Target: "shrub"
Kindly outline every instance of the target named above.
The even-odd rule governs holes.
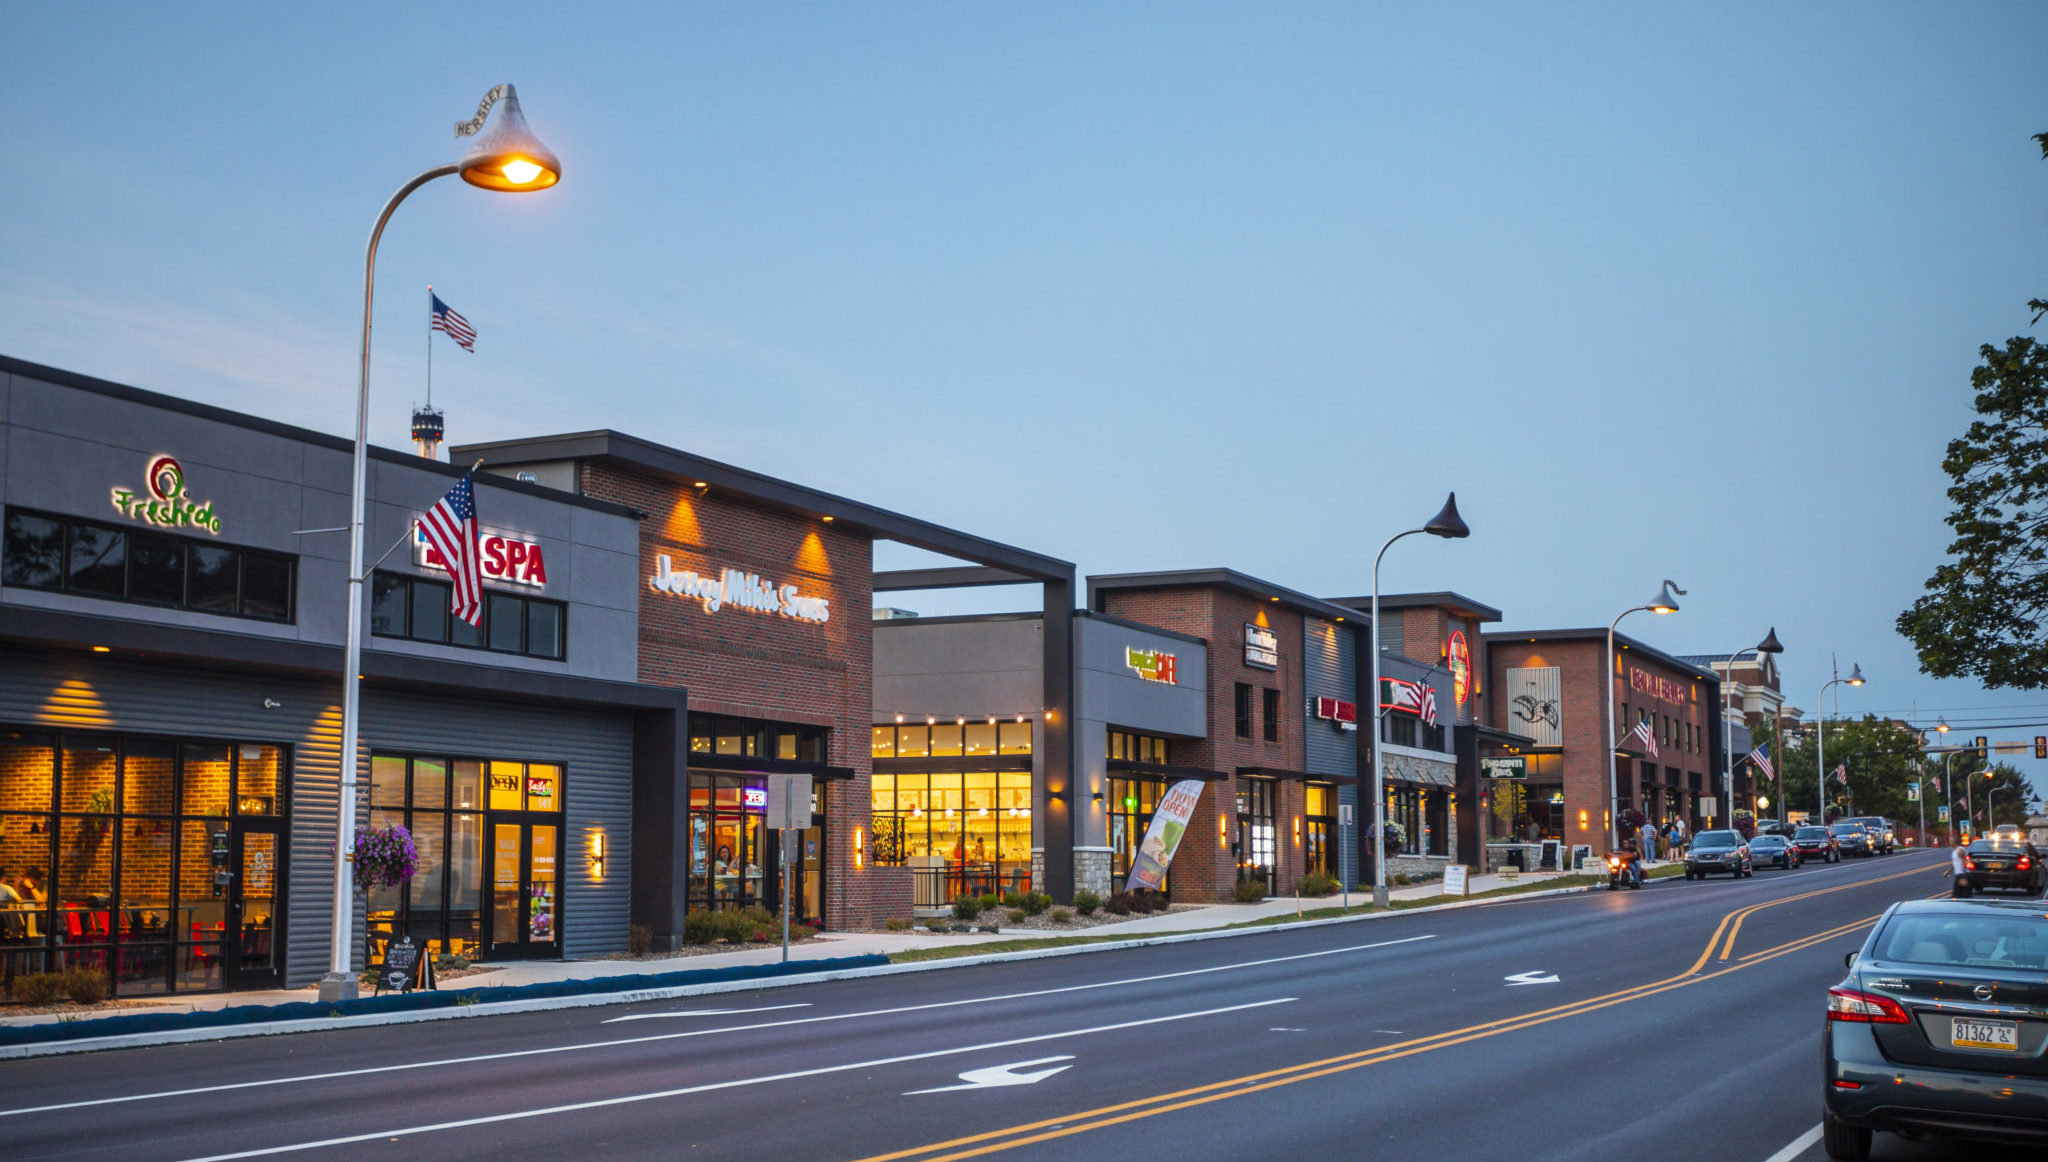
[[[1164,894],[1155,889],[1140,889],[1132,893],[1134,907],[1143,912],[1165,912],[1170,910],[1170,902]]]
[[[952,906],[952,913],[955,918],[966,921],[971,921],[978,917],[983,910],[983,904],[980,897],[970,896],[961,896],[955,900]]]
[[[943,920],[939,919],[934,919],[926,922],[926,927],[929,931],[942,934],[951,931],[951,926]]]
[[[653,936],[651,926],[641,925],[631,925],[629,929],[628,952],[634,956],[647,956],[652,950]]]
[[[14,981],[14,993],[24,1004],[32,1006],[47,1006],[55,1003],[66,993],[64,973],[37,973],[18,976]]]
[[[95,1005],[106,999],[109,989],[106,975],[98,970],[74,966],[66,970],[64,977],[65,990],[74,1002],[81,1005]]]
[[[1021,923],[1026,920],[1029,914],[1027,911],[1021,908],[1012,908],[1007,913],[1009,920],[1013,923]]]
[[[1334,877],[1326,873],[1318,871],[1304,875],[1298,886],[1299,893],[1304,896],[1321,897],[1336,894],[1340,886]]]
[[[468,958],[459,955],[447,953],[436,954],[433,962],[436,970],[442,972],[465,970],[472,965]]]
[[[1074,900],[1074,909],[1082,916],[1090,916],[1102,906],[1102,899],[1098,894],[1091,891],[1083,890],[1075,893]]]
[[[701,909],[693,910],[686,915],[684,938],[686,943],[704,945],[719,942],[738,944],[766,938],[771,929],[779,937],[779,920],[764,908],[756,906],[736,911]]]
[[[1132,906],[1129,894],[1125,892],[1116,892],[1111,895],[1103,907],[1114,915],[1127,916],[1132,912]]]
[[[1030,915],[1036,916],[1042,913],[1052,905],[1052,899],[1047,893],[1034,891],[1021,897],[1020,906]]]
[[[1266,897],[1266,885],[1262,880],[1248,879],[1239,879],[1236,884],[1233,893],[1234,899],[1240,903],[1259,903]]]
[[[1070,923],[1074,920],[1074,913],[1065,908],[1052,908],[1049,913],[1049,917],[1052,922],[1063,925]]]
[[[883,924],[888,931],[895,932],[907,931],[912,926],[910,920],[904,917],[888,917]]]
[[[979,927],[977,930],[986,934],[999,934],[1001,930],[999,926],[994,924],[986,924]]]

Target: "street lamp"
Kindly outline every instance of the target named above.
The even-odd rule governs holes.
[[[1372,573],[1372,594],[1370,618],[1370,695],[1372,702],[1370,757],[1373,781],[1374,823],[1372,838],[1374,846],[1374,905],[1384,909],[1389,903],[1385,871],[1385,813],[1384,782],[1380,750],[1381,722],[1387,710],[1380,705],[1380,663],[1379,567],[1385,553],[1395,542],[1408,536],[1423,533],[1446,539],[1461,539],[1470,536],[1470,530],[1458,512],[1453,491],[1440,511],[1423,526],[1404,531],[1388,539],[1376,555]]]
[[[1728,805],[1728,820],[1733,820],[1733,793],[1732,786],[1735,761],[1732,751],[1732,728],[1724,693],[1721,706],[1724,725],[1724,761],[1726,765],[1725,782],[1725,801]],[[1771,627],[1763,641],[1749,649],[1739,650],[1730,656],[1723,672],[1723,682],[1731,681],[1733,662],[1743,653],[1754,651],[1758,653],[1776,655],[1784,651],[1775,634],[1775,628]]]
[[[368,411],[372,312],[376,254],[383,229],[402,200],[429,181],[456,174],[475,187],[501,192],[532,192],[556,185],[562,169],[556,156],[536,138],[525,121],[512,84],[496,86],[484,96],[472,120],[455,124],[456,137],[477,136],[496,106],[498,116],[457,162],[429,169],[407,182],[391,197],[376,220],[365,252],[363,320],[357,422],[353,449],[346,645],[342,672],[343,710],[330,970],[319,986],[322,1002],[351,998],[356,994],[356,979],[350,970],[351,897],[360,706],[360,672]]]
[[[1609,850],[1618,851],[1621,846],[1619,827],[1616,723],[1614,714],[1615,656],[1615,633],[1620,621],[1634,612],[1647,611],[1662,615],[1676,612],[1679,608],[1677,597],[1687,594],[1666,578],[1658,595],[1646,604],[1624,610],[1611,622],[1606,641],[1606,668],[1604,677],[1607,754],[1609,781]]]
[[[1817,731],[1817,800],[1818,818],[1822,825],[1826,825],[1825,806],[1825,786],[1826,770],[1824,760],[1825,733],[1826,717],[1823,712]],[[1816,706],[1817,711],[1823,706],[1827,691],[1840,683],[1860,687],[1865,680],[1860,671],[1860,665],[1852,665],[1852,674],[1846,678],[1836,676],[1822,686]]]

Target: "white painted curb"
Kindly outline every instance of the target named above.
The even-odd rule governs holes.
[[[268,1022],[137,1033],[0,1047],[0,1060],[16,1059],[171,1044],[370,1027],[625,1004],[865,978],[1260,935],[1442,911],[1503,904],[1589,892],[1591,886],[1575,886],[1486,899],[1458,900],[1439,905],[1257,926],[1169,934],[1090,944],[957,957],[772,977],[547,998],[477,1003],[403,1012]]]

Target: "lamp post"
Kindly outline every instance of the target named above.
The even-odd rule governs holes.
[[[1373,782],[1374,905],[1379,908],[1388,907],[1389,900],[1385,871],[1385,813],[1384,782],[1380,749],[1381,723],[1386,711],[1380,704],[1380,670],[1379,567],[1385,553],[1395,542],[1408,536],[1423,533],[1447,539],[1461,539],[1470,536],[1470,530],[1458,512],[1453,491],[1440,511],[1423,526],[1404,531],[1388,539],[1376,555],[1372,573],[1372,595],[1370,617],[1369,643],[1371,684],[1369,691],[1372,706],[1370,752]]]
[[[1729,821],[1733,820],[1733,774],[1736,761],[1732,753],[1732,725],[1729,717],[1725,692],[1722,698],[1722,714],[1724,725],[1724,761],[1726,765],[1724,783]],[[1732,663],[1743,653],[1754,651],[1758,653],[1776,655],[1784,651],[1775,634],[1775,628],[1771,627],[1763,641],[1749,649],[1739,650],[1730,655],[1723,673],[1724,682],[1732,680]]]
[[[1817,807],[1820,823],[1825,826],[1825,786],[1826,772],[1824,756],[1826,717],[1823,713],[1817,732]],[[1823,706],[1827,691],[1834,686],[1845,683],[1852,686],[1861,686],[1865,680],[1860,671],[1860,665],[1852,665],[1852,674],[1846,678],[1837,675],[1821,687],[1816,709]]]
[[[1634,612],[1647,611],[1662,615],[1676,612],[1679,607],[1676,598],[1686,593],[1666,578],[1658,595],[1646,604],[1624,610],[1611,621],[1606,640],[1606,666],[1604,675],[1607,760],[1609,779],[1609,805],[1608,810],[1609,850],[1618,851],[1621,846],[1619,829],[1616,721],[1615,716],[1615,635],[1619,622]]]
[[[490,90],[481,101],[474,119],[455,125],[456,137],[476,136],[497,106],[498,116],[457,162],[428,169],[399,188],[376,219],[366,247],[364,267],[364,302],[357,419],[353,450],[346,643],[342,676],[343,708],[337,829],[335,848],[330,972],[319,985],[322,1002],[355,996],[349,943],[352,926],[352,873],[360,707],[360,664],[363,610],[364,534],[371,332],[376,254],[383,229],[400,203],[414,191],[433,180],[458,174],[473,186],[499,192],[530,192],[548,188],[559,182],[560,162],[528,129],[512,84],[502,84]]]

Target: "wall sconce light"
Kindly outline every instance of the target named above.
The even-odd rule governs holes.
[[[928,726],[936,724],[936,716],[928,715],[926,721]]]
[[[1064,788],[1058,789],[1053,789],[1049,788],[1047,792],[1048,799],[1052,801],[1063,802],[1067,799],[1067,792]]]
[[[1229,845],[1228,818],[1219,812],[1218,818],[1219,840],[1219,846],[1226,849]]]
[[[901,713],[897,713],[895,716],[895,722],[899,724],[903,723],[905,719],[905,715]]]
[[[1585,809],[1581,809],[1578,814],[1578,826],[1581,831],[1590,831],[1589,818],[1589,812]]]
[[[1302,820],[1300,816],[1296,816],[1293,821],[1294,841],[1294,845],[1299,849],[1302,845]]]
[[[596,831],[592,833],[590,845],[592,875],[594,879],[603,879],[605,874],[606,848],[606,840],[604,831]]]
[[[853,864],[856,871],[861,870],[864,863],[864,853],[863,828],[855,827],[853,833]]]
[[[1104,795],[1102,791],[1096,790],[1091,793],[1091,802],[1094,804],[1101,804],[1104,800]]]

